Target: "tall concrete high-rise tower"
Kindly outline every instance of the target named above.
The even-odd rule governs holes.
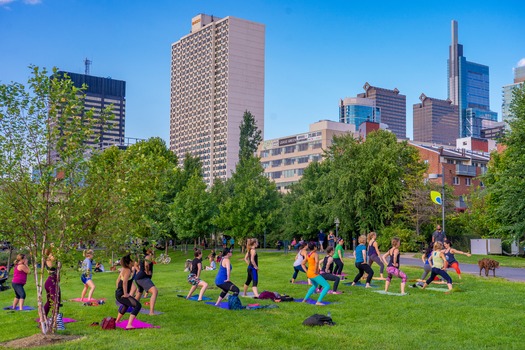
[[[363,87],[366,93],[358,94],[357,97],[370,99],[374,101],[376,107],[380,108],[381,112],[381,123],[388,125],[388,129],[392,131],[398,139],[406,139],[406,96],[401,94],[399,90],[395,87],[393,90],[372,86],[367,82]]]
[[[215,178],[225,179],[230,176],[238,161],[240,126],[245,110],[250,111],[255,118],[258,129],[264,132],[264,83],[265,25],[232,17],[219,18],[202,13],[192,18],[191,32],[172,44],[170,130],[170,149],[176,153],[181,164],[186,153],[199,157],[202,162],[204,179],[209,186]]]
[[[459,133],[459,137],[480,137],[482,128],[486,125],[497,121],[497,113],[490,110],[489,91],[489,67],[487,66],[467,61],[465,56],[463,56],[463,46],[458,43],[458,23],[454,19],[451,24],[451,44],[449,48],[448,73],[448,98],[453,104],[458,106]]]
[[[515,88],[520,88],[525,82],[525,59],[522,59],[518,64],[518,66],[513,69],[514,73],[514,82],[515,83],[503,86],[502,113],[502,118],[505,123],[513,119],[514,117],[510,110],[510,108],[513,98],[513,93]]]

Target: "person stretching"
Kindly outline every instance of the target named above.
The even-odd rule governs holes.
[[[370,232],[367,237],[368,243],[368,262],[371,268],[373,262],[375,262],[379,265],[380,269],[380,278],[384,280],[384,274],[383,276],[384,268],[384,264],[381,258],[381,256],[376,239],[378,235],[374,232]]]
[[[15,293],[15,297],[13,301],[12,309],[15,310],[18,305],[20,311],[24,310],[23,309],[24,303],[26,297],[26,293],[24,287],[27,281],[27,276],[30,271],[28,265],[28,261],[25,254],[18,254],[16,259],[14,263],[14,268],[13,277],[11,283],[13,289]]]
[[[82,264],[81,270],[82,270],[81,280],[84,285],[81,295],[81,301],[84,301],[84,298],[89,287],[88,301],[92,300],[93,293],[95,289],[95,285],[92,279],[92,268],[93,250],[90,249],[83,252],[85,258]]]
[[[326,254],[321,265],[320,273],[321,273],[323,278],[328,281],[334,281],[333,288],[333,294],[339,294],[342,292],[337,292],[338,286],[340,282],[340,277],[336,276],[337,275],[332,274],[333,268],[334,267],[333,260],[334,246],[328,246],[326,250]]]
[[[147,293],[151,293],[150,303],[149,301],[150,310],[149,315],[155,315],[154,311],[157,295],[158,297],[158,290],[152,281],[153,267],[154,264],[153,259],[153,249],[148,249],[144,251],[145,257],[139,262],[139,270],[134,278],[137,285],[137,291],[135,294],[135,298],[139,302],[145,290]]]
[[[125,255],[120,261],[122,268],[120,273],[116,281],[116,287],[115,296],[117,301],[121,304],[118,309],[118,315],[116,319],[116,323],[120,322],[120,321],[130,306],[132,309],[126,329],[130,329],[134,328],[132,324],[139,312],[142,306],[140,302],[135,299],[131,294],[131,290],[133,285],[132,272],[131,274],[132,261],[130,255]]]
[[[247,277],[246,281],[244,285],[244,296],[246,296],[248,287],[252,282],[252,288],[255,298],[259,298],[258,287],[257,289],[258,283],[258,274],[259,270],[258,263],[258,256],[256,250],[258,246],[258,240],[255,238],[251,239],[248,239],[247,247],[248,249],[244,259],[248,265],[247,272]]]
[[[447,265],[446,258],[442,250],[443,246],[441,242],[438,241],[434,243],[434,250],[431,255],[429,262],[432,268],[430,278],[424,283],[423,288],[424,289],[431,283],[437,275],[441,276],[447,283],[447,288],[448,286],[449,291],[452,290],[452,280],[446,271]]]
[[[208,284],[200,279],[200,275],[202,270],[202,253],[200,249],[195,249],[194,258],[192,262],[192,266],[191,271],[187,279],[191,286],[190,290],[186,298],[189,299],[197,288],[197,287],[201,287],[200,293],[197,301],[201,301],[208,286]]]
[[[330,287],[328,283],[319,273],[319,256],[318,258],[316,243],[314,242],[308,242],[308,248],[310,252],[307,256],[307,260],[303,260],[302,265],[304,270],[306,270],[306,262],[308,261],[307,277],[311,280],[312,284],[302,302],[307,302],[310,296],[315,292],[317,288],[322,288],[321,292],[315,305],[323,305],[322,300],[327,293]]]
[[[444,244],[444,248],[445,248],[443,252],[448,264],[448,267],[454,268],[457,274],[459,279],[461,279],[461,271],[459,267],[459,265],[454,255],[457,254],[461,254],[470,257],[471,255],[470,253],[466,253],[453,248],[452,247],[451,242],[447,239],[445,239]]]
[[[424,253],[422,254],[421,259],[424,264],[424,270],[419,281],[415,284],[422,287],[425,280],[429,273],[431,273],[431,269],[432,269],[429,262],[429,259],[432,253],[433,249],[432,245],[428,245],[426,248]]]
[[[61,293],[59,285],[58,276],[56,270],[58,263],[52,252],[52,248],[47,248],[45,251],[46,259],[45,266],[48,271],[49,275],[44,284],[47,299],[43,309],[47,319],[50,310],[52,306],[57,305],[57,314],[59,311],[59,307],[62,307],[61,300]]]
[[[224,297],[231,291],[234,295],[238,295],[240,291],[239,288],[230,281],[230,273],[232,268],[231,264],[230,259],[232,255],[232,251],[228,248],[224,248],[222,254],[222,258],[220,263],[219,268],[215,281],[216,286],[220,288],[222,291],[219,296],[215,305],[218,306]]]
[[[335,248],[335,252],[333,256],[333,259],[336,266],[334,270],[334,274],[340,276],[342,276],[342,273],[344,265],[343,261],[344,253],[343,247],[344,243],[344,239],[340,238]],[[345,278],[341,277],[341,280]]]
[[[294,264],[293,262],[294,272],[292,278],[289,283],[294,283],[296,278],[297,278],[299,272],[307,273],[306,269],[303,268],[302,263],[306,258],[307,254],[307,243],[303,242],[304,243],[301,243],[299,247],[299,251],[296,256],[295,259]]]
[[[405,295],[405,288],[407,280],[407,275],[399,269],[400,265],[400,254],[399,250],[400,242],[400,238],[394,237],[391,241],[392,248],[382,256],[385,262],[388,255],[390,259],[387,267],[387,271],[388,275],[385,284],[385,292],[387,292],[391,282],[392,276],[398,277],[402,279],[401,286],[401,294]]]
[[[355,265],[358,270],[358,274],[355,277],[352,283],[352,287],[357,284],[366,271],[367,275],[365,288],[371,288],[370,283],[373,277],[374,272],[370,266],[366,262],[366,258],[367,254],[365,245],[367,237],[365,235],[361,235],[358,239],[359,244],[354,251]]]

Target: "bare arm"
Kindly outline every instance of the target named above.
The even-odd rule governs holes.
[[[315,264],[316,268],[315,273],[318,274],[319,274],[319,258],[318,254],[314,254]]]
[[[128,280],[131,272],[129,268],[123,268],[121,274],[122,283],[123,287],[123,297],[125,298],[129,297],[128,284],[129,283],[126,283]]]
[[[366,254],[366,250],[364,250],[362,251],[363,263],[361,264],[366,264],[367,260]]]
[[[247,264],[249,265],[250,259],[249,261],[249,256],[250,250],[248,250],[245,255],[244,260],[246,263]]]
[[[469,257],[472,255],[470,253],[466,253],[462,251],[457,250],[452,248],[450,251],[454,254],[458,254],[465,255]]]
[[[30,272],[29,267],[25,264],[19,264],[18,266],[17,264],[18,271],[24,272],[24,273],[28,274]]]
[[[301,266],[304,272],[307,272],[306,264],[307,260],[305,256],[304,258],[304,256],[301,252],[301,255],[303,255],[303,261],[301,262]]]

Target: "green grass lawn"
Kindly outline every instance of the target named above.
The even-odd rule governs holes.
[[[525,258],[521,257],[508,256],[498,255],[473,255],[470,257],[463,255],[457,254],[456,257],[460,264],[464,263],[465,264],[473,264],[477,265],[478,261],[484,258],[488,258],[496,260],[500,263],[500,267],[504,267],[525,268]],[[421,259],[421,253],[414,253],[413,256],[415,258]]]
[[[97,327],[89,327],[91,323],[117,314],[114,298],[116,273],[100,273],[93,276],[97,287],[94,296],[107,298],[107,304],[96,307],[86,307],[74,302],[65,302],[62,311],[65,317],[75,318],[79,322],[66,324],[66,330],[58,333],[86,336],[80,340],[51,347],[57,349],[190,349],[202,348],[225,349],[326,349],[449,349],[523,349],[522,336],[525,316],[522,311],[525,307],[525,283],[508,282],[499,278],[483,278],[466,274],[451,294],[436,291],[407,288],[409,295],[401,297],[384,295],[359,287],[340,286],[344,294],[326,296],[325,300],[333,303],[322,307],[292,302],[279,304],[277,309],[232,311],[220,309],[201,303],[187,301],[175,295],[187,293],[189,288],[183,268],[185,259],[191,256],[176,251],[170,265],[155,265],[154,281],[159,289],[157,309],[165,314],[154,316],[139,314],[139,319],[162,327],[158,329],[105,331]],[[290,285],[294,254],[270,253],[260,252],[260,291],[269,290],[289,294],[297,299],[305,296],[307,285]],[[37,334],[36,312],[16,312],[2,311],[0,342]],[[82,286],[77,272],[71,270],[63,277],[62,290],[64,300],[80,297]],[[337,325],[333,327],[302,327],[302,321],[312,314],[330,312]],[[235,252],[232,261],[233,266],[232,279],[241,289],[246,277],[246,266],[239,253]],[[215,300],[220,292],[214,285],[215,271],[204,271],[201,277],[213,287],[205,294]],[[29,276],[27,305],[36,306],[34,281]],[[0,292],[1,307],[11,305],[14,294],[12,290]],[[420,277],[420,269],[405,267],[405,271],[411,279]],[[357,272],[351,259],[346,259],[345,271],[353,276]],[[399,279],[394,279],[390,291],[399,293]],[[241,298],[244,304],[254,300]],[[385,282],[376,281],[381,289]],[[272,304],[265,300],[260,304]],[[453,271],[451,277],[457,279]]]

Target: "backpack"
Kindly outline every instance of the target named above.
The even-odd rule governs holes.
[[[243,309],[243,307],[238,295],[234,294],[235,295],[230,295],[228,298],[228,308],[231,310],[239,310]]]
[[[286,295],[282,295],[280,301],[283,302],[289,302],[294,301],[294,298],[290,296]]]
[[[305,319],[307,320],[303,321],[303,325],[310,326],[318,326],[331,325],[335,325],[331,317],[325,315],[315,314]]]
[[[116,319],[112,317],[107,317],[102,320],[101,327],[102,329],[107,330],[115,329],[116,327]]]

